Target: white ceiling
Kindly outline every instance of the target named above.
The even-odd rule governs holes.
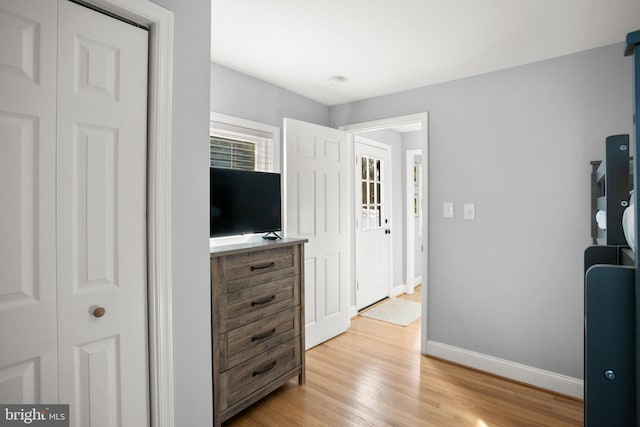
[[[327,105],[339,104],[494,71],[624,41],[627,32],[640,29],[640,0],[268,0],[212,0],[212,61],[272,83]],[[328,85],[328,79],[335,75],[346,76],[347,82],[340,86]]]

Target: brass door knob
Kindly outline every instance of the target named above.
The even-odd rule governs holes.
[[[101,307],[96,307],[93,311],[93,315],[98,318],[103,317],[106,312],[105,308]]]

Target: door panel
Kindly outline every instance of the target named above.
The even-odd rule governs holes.
[[[0,368],[0,401],[5,402],[20,403],[35,402],[39,401],[39,392],[38,381],[40,376],[39,359],[36,358]]]
[[[16,7],[15,1],[7,4],[8,8],[0,11],[0,38],[6,41],[0,50],[0,70],[4,73],[28,80],[36,84],[38,83],[38,66],[40,38],[38,33],[40,20],[46,16],[40,16],[24,7]]]
[[[0,5],[0,199],[3,203],[0,219],[0,340],[2,347],[0,354],[0,403],[39,403],[58,402],[57,365],[55,221],[55,180],[56,36],[56,3],[31,0],[4,0]]]
[[[307,238],[315,236],[316,226],[316,196],[315,171],[296,171],[297,178],[296,182],[297,192],[297,225],[296,230],[298,236]]]
[[[75,426],[148,425],[148,393],[145,232],[146,218],[146,142],[147,32],[70,2],[60,0],[59,28],[57,210],[57,225],[61,238],[57,241],[59,310],[66,315],[59,317],[59,341],[60,401],[71,403]],[[97,307],[104,308],[104,314],[98,318]]]
[[[356,165],[355,193],[356,209],[358,216],[356,223],[356,309],[361,309],[389,296],[391,276],[390,256],[391,244],[390,230],[391,194],[390,177],[388,173],[390,162],[390,154],[388,149],[368,144],[366,138],[356,137],[355,147]]]
[[[75,421],[78,426],[88,426],[97,427],[118,426],[122,425],[119,419],[120,402],[119,395],[121,386],[118,372],[120,368],[120,352],[118,336],[110,336],[100,340],[74,347],[74,365],[76,369],[77,388],[74,403],[82,408],[90,408],[90,411],[82,410],[75,413],[81,417]]]
[[[340,224],[341,226],[340,220],[341,208],[340,204],[341,196],[341,189],[340,185],[342,177],[340,173],[335,172],[324,173],[324,217],[322,222],[324,226],[324,233],[339,235],[341,231]]]
[[[285,232],[288,237],[302,237],[310,240],[305,247],[305,295],[306,347],[310,348],[347,330],[349,326],[348,297],[350,270],[347,226],[348,186],[347,145],[346,134],[338,130],[290,119],[284,119],[284,135],[286,159],[285,180],[285,192],[286,210]]]
[[[327,254],[324,259],[325,265],[324,283],[323,286],[326,293],[325,298],[325,310],[324,315],[326,319],[332,316],[339,316],[341,307],[340,308],[341,300],[340,289],[332,285],[332,283],[339,283],[340,279],[339,274],[341,270],[340,261],[341,263],[341,258],[340,253],[335,253],[331,254]]]

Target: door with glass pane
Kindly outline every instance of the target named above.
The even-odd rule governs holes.
[[[391,216],[390,153],[389,148],[381,144],[357,136],[355,142],[356,169],[355,176],[356,230],[356,306],[359,310],[389,296],[391,281],[390,256],[391,238]]]

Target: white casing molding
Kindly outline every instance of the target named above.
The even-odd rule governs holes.
[[[427,355],[432,356],[517,381],[583,400],[584,384],[582,380],[510,361],[430,340],[427,344]]]
[[[415,162],[415,156],[422,156],[422,149],[411,149],[406,151],[405,178],[405,198],[406,202],[405,211],[405,230],[406,257],[405,274],[408,285],[412,285],[409,278],[415,273],[415,232],[414,197],[414,188],[415,186],[413,172],[413,166]],[[407,294],[413,294],[415,286],[407,286]]]

